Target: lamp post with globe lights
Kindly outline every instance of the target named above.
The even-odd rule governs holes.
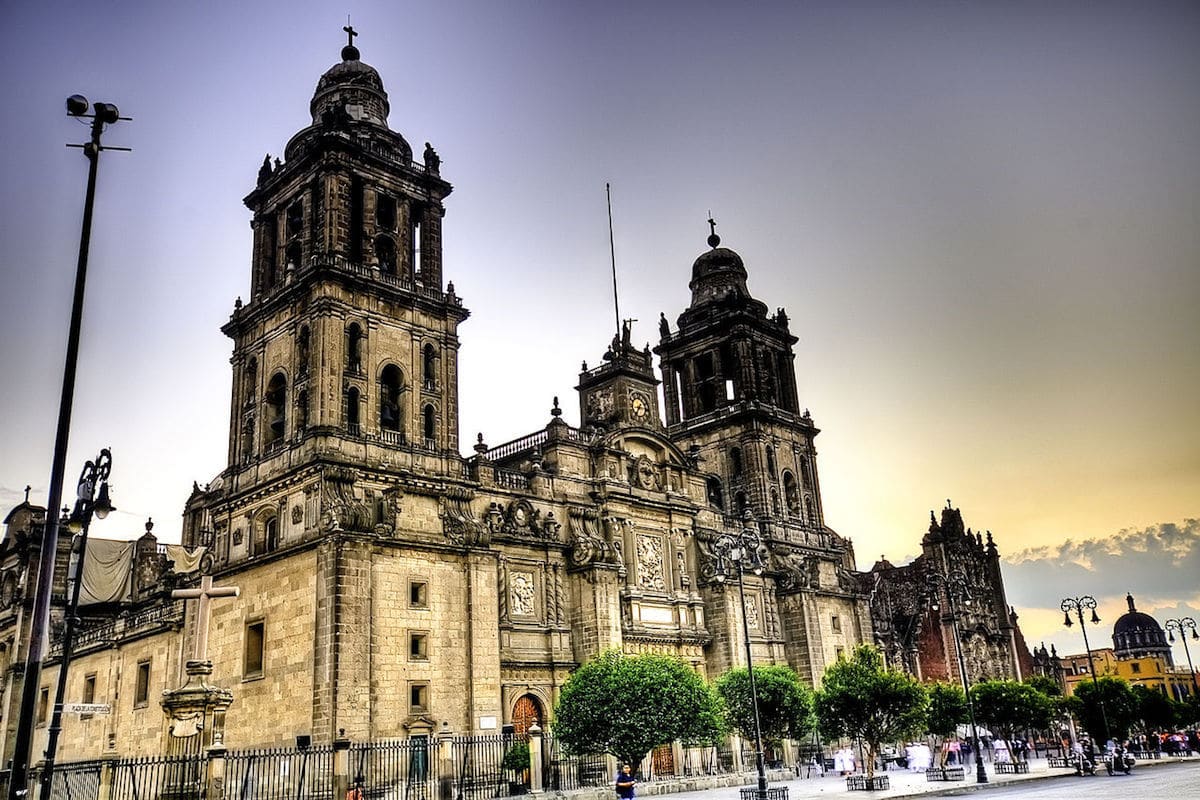
[[[1079,622],[1094,686],[1104,728],[1104,736],[1106,742],[1109,736],[1109,729],[1106,711],[1100,691],[1092,654],[1087,636],[1083,612],[1086,608],[1091,611],[1090,621],[1094,626],[1101,621],[1097,613],[1097,601],[1090,594],[1078,597],[1066,598],[1061,601],[1060,607],[1064,614],[1064,626],[1072,627],[1071,612],[1075,612]]]
[[[1168,640],[1173,644],[1175,640],[1174,631],[1178,631],[1184,648],[1188,663],[1193,692],[1198,693],[1196,675],[1187,641],[1188,637],[1184,631],[1190,629],[1192,639],[1200,639],[1197,630],[1197,624],[1194,618],[1184,617],[1185,618],[1168,619],[1165,624],[1165,628],[1168,632]]]
[[[743,516],[743,527],[736,533],[727,532],[720,535],[713,541],[712,550],[715,560],[715,579],[722,584],[736,573],[738,583],[747,669],[749,677],[755,736],[755,753],[758,782],[755,800],[768,800],[768,786],[765,768],[762,737],[755,678],[753,670],[750,635],[744,586],[744,574],[747,567],[756,575],[763,574],[765,548],[758,533],[751,527],[752,515],[747,511]]]
[[[51,786],[63,711],[69,663],[72,657],[76,630],[79,624],[78,611],[89,529],[93,515],[103,520],[114,509],[110,497],[108,479],[112,464],[111,452],[106,448],[101,450],[95,460],[86,462],[77,485],[77,500],[67,523],[67,528],[75,534],[72,545],[72,556],[68,570],[70,593],[66,610],[61,645],[61,658],[57,680],[54,704],[47,731],[47,742],[44,759],[39,772],[39,798],[47,800],[51,797]]]
[[[926,582],[925,593],[932,611],[940,612],[940,598],[944,594],[947,601],[947,613],[942,614],[942,619],[950,618],[961,681],[966,699],[972,734],[972,746],[976,755],[976,784],[988,783],[988,780],[982,754],[962,645],[959,623],[959,604],[969,606],[972,602],[968,588],[966,576],[960,569],[953,569],[948,575],[935,571],[926,572]]]

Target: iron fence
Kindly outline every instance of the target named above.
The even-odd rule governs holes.
[[[513,754],[519,753],[519,747],[523,747],[528,754],[527,735],[453,736],[451,750],[454,773],[454,800],[481,800],[485,798],[504,797],[523,794],[529,790],[528,759],[522,768],[506,766],[506,755],[510,766],[520,761]]]
[[[223,798],[208,798],[208,800],[312,800],[331,798],[333,794],[333,747],[328,745],[296,748],[283,748],[228,751],[225,755],[226,780]]]
[[[385,798],[389,800],[432,800],[438,797],[437,789],[441,778],[437,753],[427,736],[415,736],[405,739],[352,744],[349,753],[349,784],[351,789],[360,789],[364,798]]]
[[[55,800],[96,800],[99,793],[101,766],[101,761],[87,761],[56,765],[50,783],[50,799]],[[30,789],[27,796],[31,797],[35,796],[39,782],[40,773],[36,768],[30,772]]]
[[[121,759],[113,765],[111,792],[111,800],[156,800],[166,795],[179,800],[200,800],[205,795],[206,758],[202,755],[172,757],[144,757]]]
[[[544,757],[545,767],[543,773],[546,790],[568,791],[587,787],[608,785],[609,781],[607,757],[603,754],[594,754],[570,756],[564,754],[558,741],[547,735],[544,740]]]

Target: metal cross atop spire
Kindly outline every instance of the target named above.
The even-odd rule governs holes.
[[[348,46],[354,47],[354,43],[353,41],[355,36],[360,35],[353,28],[349,23],[349,16],[348,19],[348,25],[343,27],[343,31],[348,34]]]
[[[710,235],[707,240],[710,247],[716,248],[720,243],[720,238],[715,232],[716,225],[715,221],[712,217],[710,209],[709,213],[709,217],[707,221],[710,226]]]

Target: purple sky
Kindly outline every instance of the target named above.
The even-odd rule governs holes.
[[[660,310],[672,320],[687,305],[691,261],[703,250],[710,209],[726,245],[743,254],[755,296],[788,312],[796,335],[799,394],[816,419],[827,522],[856,543],[860,566],[915,555],[930,512],[951,498],[971,526],[994,531],[1028,638],[1078,650],[1055,608],[1062,595],[1096,593],[1107,621],[1123,611],[1125,590],[1158,618],[1200,612],[1200,219],[1200,8],[1193,3],[917,3],[351,2],[347,3],[6,2],[0,12],[0,63],[11,91],[0,126],[0,508],[20,501],[25,484],[45,503],[86,168],[77,149],[88,130],[62,113],[67,94],[112,102],[133,119],[110,128],[104,141],[135,148],[102,159],[66,497],[85,458],[112,446],[117,513],[94,535],[132,539],[150,515],[162,540],[177,541],[183,499],[225,466],[231,344],[217,329],[248,289],[250,230],[241,198],[252,188],[259,163],[306,123],[314,82],[338,57],[348,10],[365,61],[380,70],[392,103],[390,123],[418,149],[431,140],[454,187],[445,218],[446,275],[473,314],[461,329],[462,442],[499,443],[545,425],[554,394],[577,423],[574,382],[582,359],[596,363],[613,331],[604,184],[611,181],[622,316],[637,318],[635,340],[653,339]]]

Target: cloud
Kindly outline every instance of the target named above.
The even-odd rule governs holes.
[[[1062,625],[1061,599],[1091,594],[1098,601],[1102,622],[1096,631],[1089,630],[1092,647],[1111,647],[1111,624],[1128,609],[1124,595],[1132,593],[1139,611],[1149,613],[1161,622],[1170,617],[1200,615],[1200,519],[1188,519],[1179,524],[1164,523],[1139,529],[1124,529],[1108,537],[1067,540],[1061,543],[1028,548],[1002,558],[1007,598],[1021,615],[1022,628],[1031,644],[1043,640],[1059,642],[1059,650],[1083,651],[1077,628],[1069,631]]]

